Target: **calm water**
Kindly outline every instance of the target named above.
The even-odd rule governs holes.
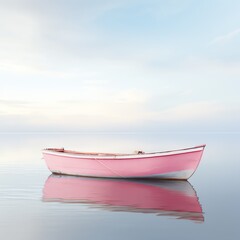
[[[146,134],[4,134],[0,135],[0,233],[1,239],[83,239],[229,239],[239,239],[240,234],[239,225],[240,210],[239,206],[240,196],[240,134],[151,134]],[[91,151],[131,152],[135,150],[155,151],[202,144],[206,143],[207,147],[198,170],[188,182],[148,181],[125,181],[53,176],[47,169],[41,155],[41,149],[47,147],[61,147]]]

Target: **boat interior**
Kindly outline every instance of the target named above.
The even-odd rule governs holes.
[[[46,148],[48,149],[43,149],[45,150],[57,152],[60,152],[70,154],[88,155],[107,156],[124,156],[140,154],[145,154],[145,152],[137,150],[138,151],[134,151],[134,153],[130,154],[113,153],[105,153],[89,152],[81,152],[77,151],[67,150],[63,148]]]

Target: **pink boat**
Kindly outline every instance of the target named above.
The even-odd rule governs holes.
[[[93,153],[79,152],[62,149],[53,148],[43,149],[43,156],[49,169],[52,173],[61,174],[81,176],[112,178],[150,178],[171,179],[186,180],[191,177],[196,170],[201,159],[205,146],[204,144],[199,146],[176,150],[160,152],[146,153],[139,151],[134,154],[122,154],[100,153]]]
[[[43,201],[50,202],[73,203],[79,203],[86,204],[91,207],[95,207],[105,210],[130,212],[151,213],[159,215],[169,216],[179,219],[185,219],[200,222],[204,221],[201,205],[199,203],[197,195],[192,186],[186,181],[173,181],[151,180],[140,180],[110,179],[92,178],[68,176],[52,175],[46,181],[43,191]]]

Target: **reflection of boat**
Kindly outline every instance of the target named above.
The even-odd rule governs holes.
[[[115,178],[154,178],[177,179],[188,179],[195,171],[201,159],[205,145],[195,147],[177,150],[167,151],[163,152],[147,153],[140,151],[135,154],[120,154],[98,153],[86,153],[78,152],[62,149],[47,149],[43,150],[43,156],[49,169],[54,173],[72,175]]]
[[[139,181],[135,180],[111,179],[105,179],[81,177],[54,175],[51,175],[46,182],[43,191],[43,201],[73,203],[83,203],[90,204],[92,206],[114,211],[138,212],[147,213],[153,213],[160,215],[172,216],[181,219],[186,219],[200,222],[204,221],[201,205],[200,205],[195,191],[187,181],[171,181],[149,180],[143,180]]]

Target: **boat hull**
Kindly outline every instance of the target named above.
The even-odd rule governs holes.
[[[186,151],[170,152],[151,154],[141,154],[122,156],[121,155],[113,157],[109,156],[86,156],[75,154],[67,154],[59,152],[52,152],[48,150],[43,151],[43,156],[49,169],[52,173],[69,175],[82,176],[113,178],[149,178],[172,179],[186,180],[192,176],[200,162],[203,152],[205,146],[204,145],[197,148],[190,148]]]

